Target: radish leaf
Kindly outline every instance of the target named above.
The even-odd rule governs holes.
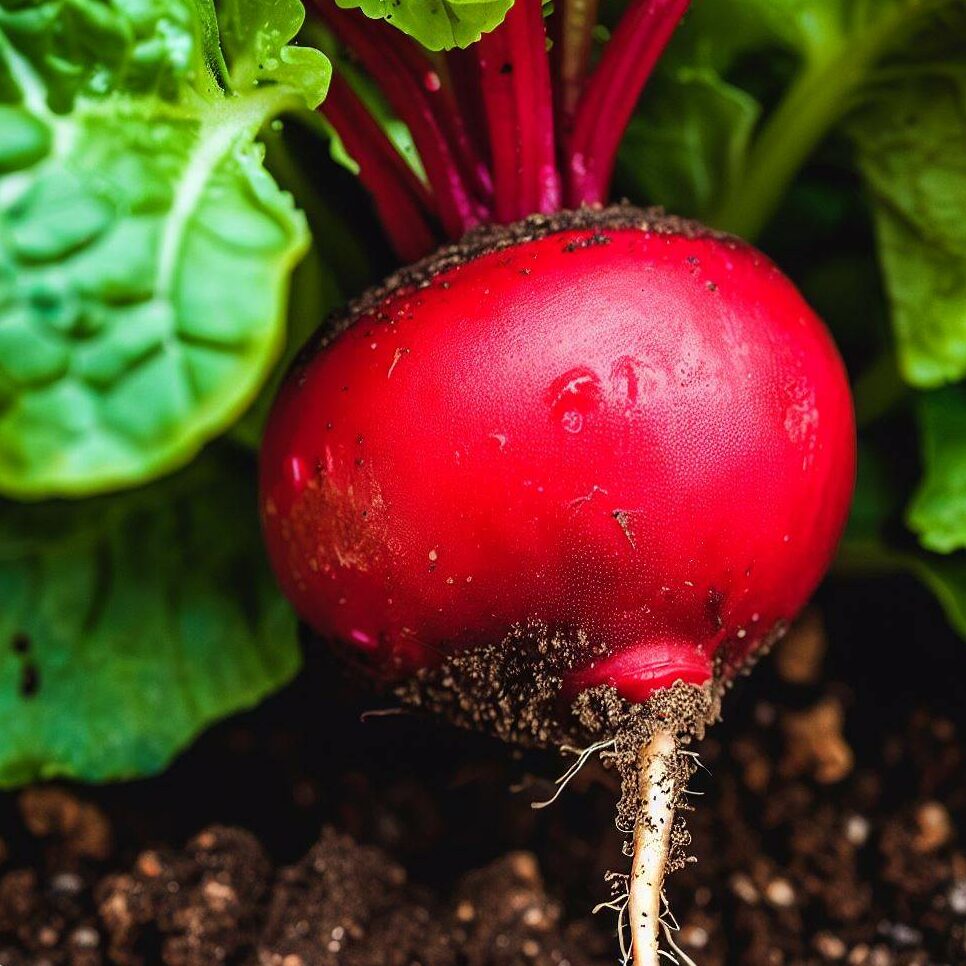
[[[483,33],[491,31],[501,23],[512,5],[513,0],[337,0],[339,6],[348,9],[358,8],[367,16],[374,19],[383,19],[413,37],[429,50],[447,50],[455,47],[464,48],[479,40]]]
[[[752,133],[760,114],[760,105],[751,95],[737,87],[726,83],[712,68],[682,66],[665,75],[658,76],[649,87],[645,111],[631,120],[622,145],[619,175],[624,185],[646,198],[659,198],[668,209],[680,214],[695,217],[705,215],[720,204],[729,186],[742,174]]]
[[[207,725],[226,714],[251,706],[292,678],[300,666],[294,615],[276,590],[260,545],[252,469],[247,459],[212,453],[169,480],[124,494],[81,501],[26,506],[0,502],[0,709],[0,787],[61,776],[101,782],[158,772]]]
[[[873,199],[881,262],[891,303],[900,365],[905,379],[918,387],[934,387],[966,377],[966,65],[955,68],[941,64],[886,90],[859,116],[851,128],[858,146],[860,163]]]
[[[909,525],[919,536],[921,544],[931,550],[946,553],[966,548],[966,389],[960,386],[923,394],[918,401],[918,412],[923,444],[924,476],[908,509],[907,518]]]
[[[268,374],[283,344],[288,277],[309,242],[304,218],[266,172],[256,134],[277,113],[316,104],[325,92],[329,63],[319,52],[286,45],[302,19],[298,4],[226,4],[225,57],[213,43],[214,13],[202,0],[142,4],[129,0],[40,0],[23,5],[0,0],[0,489],[15,497],[78,496],[139,483],[184,464],[243,412]]]

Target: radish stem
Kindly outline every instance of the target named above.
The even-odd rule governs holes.
[[[550,213],[560,208],[560,180],[556,165],[552,95],[544,25],[540,0],[518,0],[510,10],[504,22],[475,45],[479,67],[493,167],[496,221],[511,222],[532,213]]]
[[[567,149],[568,204],[574,207],[601,202],[607,195],[619,145],[638,99],[658,60],[691,0],[632,0],[617,27],[577,106],[573,121],[573,130]]]
[[[372,197],[381,222],[397,255],[405,261],[413,261],[429,253],[438,245],[438,232],[434,225],[432,201],[426,189],[350,87],[338,74],[333,74],[328,95],[320,109],[322,114],[340,136],[347,151],[359,166],[359,179]]]
[[[659,941],[661,926],[661,898],[664,877],[669,855],[676,794],[675,763],[677,748],[674,736],[667,731],[657,731],[642,747],[638,756],[640,808],[634,832],[632,868],[628,888],[628,910],[631,929],[633,966],[657,966],[660,958]]]
[[[337,7],[335,3],[319,1],[318,5],[326,23],[359,60],[376,82],[397,115],[409,128],[436,200],[440,220],[448,236],[455,239],[485,219],[488,213],[482,203],[472,195],[463,174],[477,181],[479,173],[468,138],[463,137],[454,101],[443,91],[432,64],[414,47],[409,39],[389,25],[362,19]],[[460,139],[457,144],[450,143],[453,133]]]
[[[555,75],[556,101],[558,120],[565,134],[569,132],[572,117],[580,98],[589,64],[592,44],[592,31],[597,22],[599,0],[561,0],[559,8],[551,22],[555,36],[554,47],[551,51]]]

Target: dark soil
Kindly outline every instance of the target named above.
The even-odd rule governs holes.
[[[626,864],[613,820],[619,779],[595,763],[586,767],[553,807],[534,812],[529,802],[548,797],[562,760],[553,754],[519,751],[406,714],[360,720],[361,710],[378,706],[313,647],[300,681],[259,710],[215,728],[160,779],[101,789],[46,786],[0,797],[0,966],[131,964],[283,966],[601,966],[616,963],[615,914],[590,910],[610,896],[605,874]],[[699,745],[704,766],[692,783],[694,810],[688,816],[696,861],[670,878],[668,896],[681,928],[675,941],[700,966],[841,963],[845,966],[966,965],[966,807],[964,646],[950,635],[930,598],[909,582],[833,583],[823,591],[815,614],[725,698],[725,718]]]

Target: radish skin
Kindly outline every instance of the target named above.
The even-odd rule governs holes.
[[[798,612],[827,568],[844,523],[853,486],[855,451],[852,406],[844,369],[826,329],[774,265],[748,245],[683,222],[621,209],[528,223],[506,244],[452,252],[418,272],[421,281],[394,285],[353,313],[351,327],[319,352],[304,355],[277,399],[261,455],[262,514],[270,557],[284,589],[305,621],[379,679],[402,680],[458,652],[502,642],[514,628],[535,624],[588,641],[592,653],[564,676],[565,699],[602,685],[637,703],[679,680],[699,687],[731,677]]]

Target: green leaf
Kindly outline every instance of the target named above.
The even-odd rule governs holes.
[[[680,207],[680,199],[691,189],[685,208],[717,227],[754,239],[769,223],[802,165],[851,110],[878,92],[880,64],[905,46],[937,12],[961,4],[963,0],[703,0],[695,3],[672,41],[653,82],[645,92],[637,130],[641,137],[625,145],[622,170],[644,170],[637,184],[650,201]],[[693,151],[682,178],[680,157],[689,143]],[[657,148],[662,144],[672,147],[663,157]]]
[[[743,170],[752,133],[760,113],[760,104],[745,91],[724,82],[712,68],[684,66],[656,78],[648,91],[647,110],[632,119],[622,144],[620,178],[642,197],[657,199],[670,210],[682,215],[699,217],[714,209]]]
[[[359,9],[371,19],[384,19],[431,50],[448,50],[455,47],[464,48],[479,40],[482,34],[493,30],[501,23],[512,5],[513,0],[335,0],[344,9]]]
[[[289,275],[309,243],[305,219],[262,167],[263,149],[254,139],[265,121],[282,111],[315,103],[328,81],[328,63],[320,53],[286,46],[301,18],[291,3],[262,6],[263,18],[245,2],[233,8],[234,26],[250,29],[251,54],[228,28],[233,67],[253,58],[257,70],[228,72],[213,43],[210,10],[187,0],[46,0],[21,4],[0,0],[0,190],[0,491],[21,498],[85,495],[142,482],[190,461],[203,444],[229,427],[253,400],[282,348]]]
[[[304,8],[300,0],[224,0],[219,7],[222,43],[228,63],[229,82],[234,92],[249,92],[266,85],[277,85],[300,93],[309,108],[315,108],[325,97],[331,74],[329,59],[320,51],[311,47],[298,47],[288,43],[301,30],[305,17]]]
[[[855,120],[850,129],[856,141],[859,161],[873,200],[881,260],[891,305],[900,363],[904,377],[915,386],[934,387],[966,377],[966,63],[953,67],[938,66],[927,73],[918,72],[884,88]]]
[[[0,710],[0,786],[58,777],[101,781],[143,776],[159,771],[207,725],[228,714],[251,706],[292,678],[300,663],[293,615],[277,591],[262,554],[249,461],[213,453],[172,479],[132,493],[80,502],[25,505],[0,503]]]
[[[897,545],[894,529],[901,512],[902,497],[896,486],[896,473],[891,461],[868,445],[862,445],[859,451],[858,476],[850,520],[837,557],[836,570],[841,573],[875,574],[905,572],[919,580],[933,593],[954,630],[966,639],[966,553],[943,556]]]
[[[966,388],[959,386],[924,394],[918,399],[918,411],[923,451],[924,475],[907,511],[907,524],[917,533],[924,547],[942,553],[948,553],[966,548]]]
[[[962,638],[966,638],[966,557],[958,556],[950,558],[923,555],[908,558],[907,569],[929,589],[936,598],[943,610],[950,625]]]

